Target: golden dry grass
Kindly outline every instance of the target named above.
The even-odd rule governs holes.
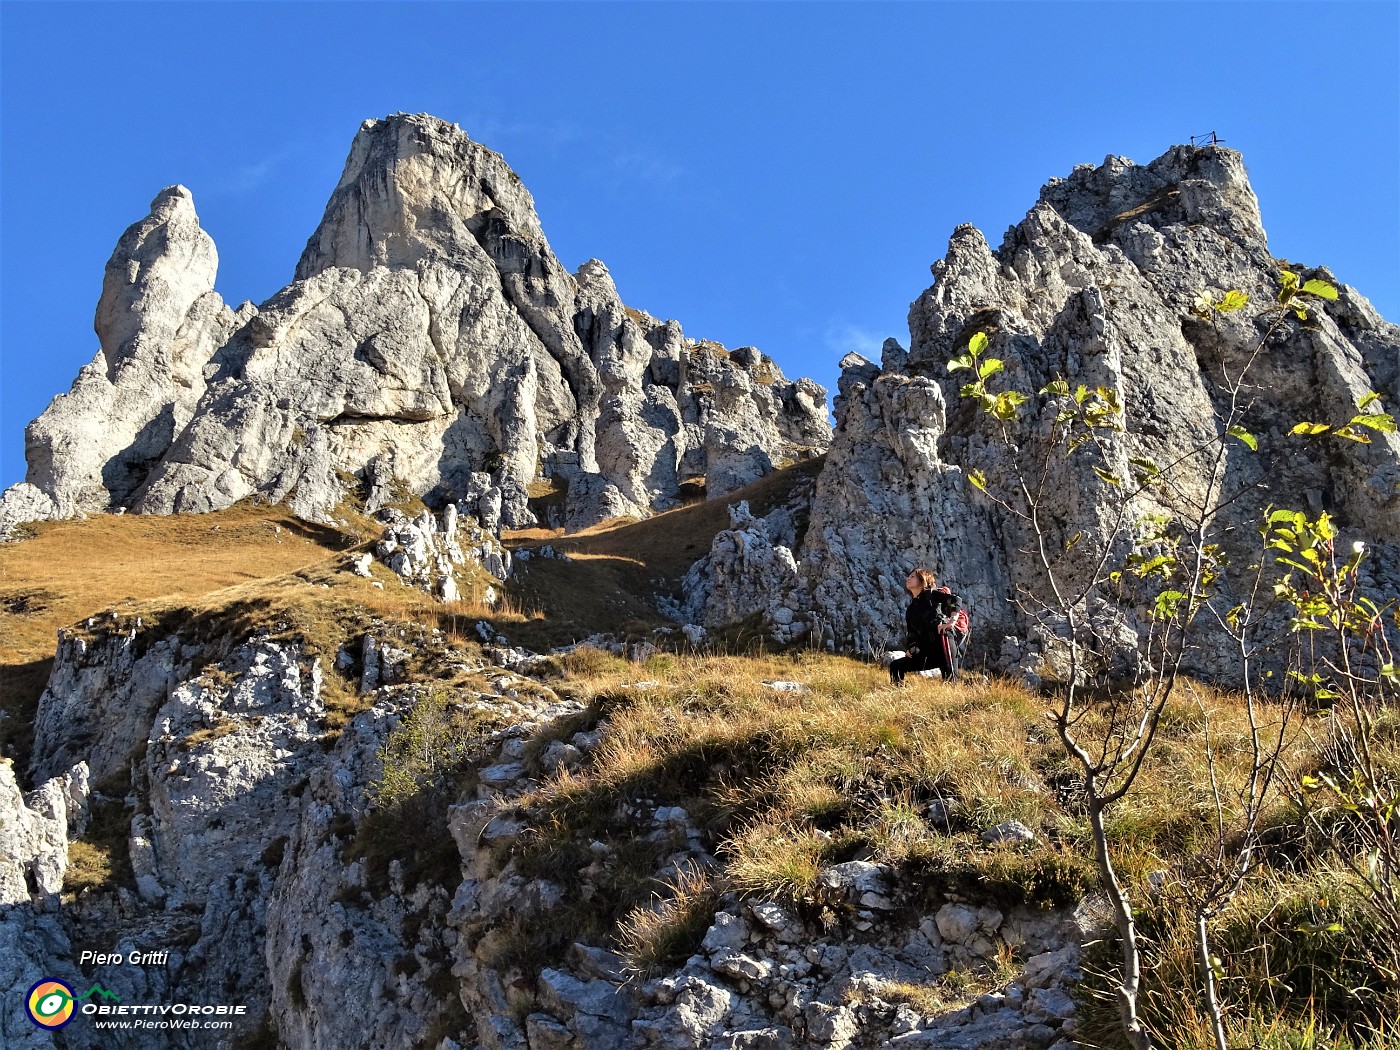
[[[506,602],[489,608],[480,602],[491,580],[479,572],[462,581],[466,600],[445,604],[402,584],[390,571],[375,563],[371,580],[347,573],[348,556],[376,531],[370,522],[351,514],[344,529],[306,523],[279,507],[242,505],[212,514],[167,516],[101,515],[84,520],[40,524],[26,540],[0,546],[0,708],[10,716],[0,721],[0,747],[25,770],[36,704],[51,669],[59,629],[94,617],[102,625],[162,632],[180,631],[209,643],[210,660],[257,632],[299,640],[330,669],[340,646],[377,620],[401,625],[407,635],[440,627],[462,647],[476,644],[475,621],[487,617],[500,626],[526,620]],[[342,722],[360,706],[355,690],[333,673],[326,674],[327,701],[336,724]]]
[[[573,534],[546,528],[507,531],[503,538],[512,550],[534,550],[546,544],[569,554],[571,561],[536,559],[521,564],[509,588],[513,599],[532,616],[527,624],[511,633],[511,639],[537,649],[568,644],[598,632],[644,633],[665,622],[650,601],[653,594],[675,592],[689,567],[708,552],[714,535],[729,527],[728,505],[744,498],[760,516],[786,500],[796,486],[815,477],[823,460],[816,458],[777,471],[722,500],[700,500],[641,521],[619,518]]]
[[[363,534],[306,523],[280,508],[242,505],[217,513],[195,516],[95,515],[85,520],[35,524],[24,540],[0,545],[0,709],[12,716],[0,721],[0,753],[25,761],[34,708],[50,672],[58,630],[107,609],[133,609],[146,602],[192,600],[224,588],[284,574],[323,561],[361,540]]]
[[[582,862],[591,840],[613,841],[627,835],[635,806],[681,805],[710,836],[723,887],[754,897],[784,899],[825,918],[834,907],[817,879],[824,866],[858,855],[894,865],[930,906],[950,892],[974,900],[1068,906],[1098,885],[1081,790],[1047,715],[1054,699],[999,681],[947,684],[912,679],[902,690],[890,687],[882,668],[838,656],[803,652],[762,656],[671,656],[639,665],[582,649],[559,661],[569,692],[588,701],[603,738],[588,767],[552,778],[526,804],[541,828],[531,861],[544,873]],[[1243,697],[1186,681],[1169,704],[1158,744],[1133,792],[1111,812],[1112,849],[1150,944],[1147,1013],[1162,1032],[1205,1032],[1195,1005],[1191,930],[1178,893],[1200,856],[1239,835],[1239,789],[1248,768],[1248,721]],[[1233,1030],[1268,1047],[1313,1045],[1291,1041],[1308,1030],[1308,1010],[1364,1020],[1373,1016],[1357,993],[1377,931],[1354,902],[1338,912],[1344,892],[1323,888],[1327,843],[1306,843],[1289,788],[1318,761],[1307,736],[1295,728],[1287,737],[1265,824],[1272,830],[1256,858],[1260,872],[1215,926],[1232,995],[1240,1010]],[[632,912],[625,928],[629,952],[643,959],[680,951],[699,923],[680,921],[681,908],[645,902],[646,857],[634,857],[632,882],[616,891]],[[1003,974],[886,989],[890,997],[938,1013],[998,984]],[[984,844],[980,829],[1014,817],[1036,831],[1037,842],[1016,846]],[[1092,709],[1078,727],[1087,740],[1108,725],[1101,709]],[[1098,1037],[1111,1039],[1116,1020],[1084,1007]],[[1282,708],[1264,701],[1255,713],[1267,733]],[[1148,891],[1148,874],[1169,872],[1167,896]],[[805,692],[778,692],[763,682],[799,681]],[[1105,991],[1111,980],[1096,970],[1088,985]],[[1220,802],[1212,789],[1208,754],[1213,757]],[[1329,958],[1328,969],[1307,969],[1311,958]],[[1376,1046],[1362,1037],[1336,1046]],[[1103,941],[1105,967],[1116,949]],[[1299,931],[1319,928],[1328,942]],[[658,843],[653,864],[671,847]]]

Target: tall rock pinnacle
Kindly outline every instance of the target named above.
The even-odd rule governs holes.
[[[69,393],[59,396],[27,430],[28,482],[50,495],[62,515],[124,504],[190,416],[204,389],[203,366],[234,328],[234,315],[213,290],[218,259],[213,241],[200,227],[190,192],[181,185],[163,190],[152,203],[150,216],[126,230],[107,264],[94,324],[102,350],[80,373]]]

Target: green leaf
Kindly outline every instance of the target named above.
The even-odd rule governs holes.
[[[977,489],[985,493],[987,491],[986,487],[985,476],[982,471],[974,469],[967,474],[970,483]]]
[[[1027,401],[1027,395],[1014,391],[1005,391],[996,396],[990,407],[990,412],[998,419],[1004,422],[1017,418],[1017,406]]]
[[[1292,293],[1299,287],[1299,278],[1297,274],[1287,270],[1281,270],[1280,275],[1281,289],[1280,300],[1285,302],[1287,297],[1291,297]],[[1288,293],[1286,297],[1283,293]]]
[[[1365,410],[1371,404],[1380,400],[1382,395],[1374,391],[1368,393],[1359,401],[1357,406],[1359,410]]]
[[[1092,468],[1094,472],[1100,479],[1109,484],[1121,487],[1122,482],[1117,476],[1096,466]]]
[[[1081,404],[1089,397],[1090,391],[1086,384],[1080,384],[1075,391],[1074,396],[1076,403]]]
[[[989,342],[987,335],[982,332],[976,332],[970,339],[968,345],[968,352],[971,356],[975,357],[982,353],[987,347]]]
[[[1141,471],[1144,475],[1151,476],[1158,474],[1161,470],[1154,461],[1145,457],[1137,456],[1129,456],[1129,463]]]
[[[1219,312],[1226,313],[1242,309],[1249,301],[1247,293],[1237,290],[1233,290],[1226,293],[1223,299],[1216,307]]]
[[[1137,576],[1146,577],[1158,571],[1164,578],[1169,576],[1177,567],[1179,561],[1174,556],[1166,555],[1158,555],[1148,560],[1133,570]]]
[[[1302,306],[1296,302],[1290,302],[1289,306],[1299,320],[1306,320],[1308,316],[1307,310]]]
[[[1157,613],[1163,617],[1170,617],[1174,615],[1180,603],[1187,597],[1183,592],[1176,590],[1165,590],[1156,597],[1155,605]]]
[[[995,358],[988,358],[981,363],[978,369],[978,374],[980,378],[984,380],[1004,369],[1004,364],[1003,360]]]
[[[1327,432],[1331,429],[1331,425],[1304,421],[1297,424],[1289,431],[1289,435],[1295,435],[1316,436]]]
[[[1336,287],[1325,281],[1313,279],[1305,282],[1301,288],[1302,292],[1327,300],[1334,301],[1338,299],[1338,291]]]
[[[1249,447],[1253,451],[1257,451],[1258,445],[1257,438],[1243,427],[1237,425],[1229,427],[1226,433],[1230,436],[1236,437]]]
[[[963,354],[949,360],[946,367],[950,373],[962,369],[969,369],[973,367],[973,360],[969,355]]]
[[[1069,388],[1067,382],[1062,379],[1056,379],[1051,382],[1041,389],[1040,394],[1044,395],[1065,396],[1069,396]]]

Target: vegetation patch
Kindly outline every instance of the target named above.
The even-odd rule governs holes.
[[[120,887],[132,888],[136,884],[130,861],[129,846],[131,830],[131,812],[121,799],[99,799],[90,806],[87,828],[81,837],[69,843],[67,869],[64,876],[63,893],[65,897],[74,897],[86,890],[102,890]]]
[[[460,855],[448,828],[448,809],[461,794],[465,774],[492,731],[501,727],[504,717],[482,705],[463,699],[448,688],[438,688],[419,698],[389,737],[380,753],[381,774],[370,790],[374,808],[361,823],[346,850],[347,859],[364,859],[370,883],[383,893],[390,888],[390,864],[399,861],[406,890],[422,882],[454,889],[460,878]]]

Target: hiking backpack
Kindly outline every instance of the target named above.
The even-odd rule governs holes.
[[[946,636],[950,641],[951,656],[954,667],[960,669],[969,646],[971,634],[971,622],[968,610],[963,608],[959,596],[959,603],[954,613],[943,622],[953,628]],[[946,586],[939,586],[937,590],[951,595],[951,590]]]

